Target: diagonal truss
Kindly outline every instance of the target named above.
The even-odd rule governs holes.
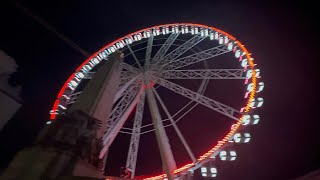
[[[215,47],[196,53],[182,58],[171,60],[162,65],[163,68],[161,68],[165,70],[172,69],[177,69],[205,60],[214,57],[230,52],[230,50],[228,50],[227,46],[223,45],[220,45]]]
[[[158,73],[158,76],[165,79],[245,79],[247,78],[243,76],[245,70],[241,69],[197,69],[193,70],[169,70]]]
[[[197,103],[193,104],[194,101],[191,101],[185,105],[178,111],[174,114],[173,113],[172,118],[176,119],[174,121],[176,124],[179,121],[193,109],[200,103]],[[198,93],[202,94],[204,93],[209,81],[210,80],[207,79],[203,80],[197,92]],[[154,128],[153,130],[148,130],[140,133],[142,134],[140,135],[145,134],[154,131]],[[144,127],[152,126],[152,124],[153,123],[142,126],[141,128],[146,128]],[[169,119],[168,117],[167,119],[163,119],[163,121],[168,121]],[[185,109],[189,109],[182,114],[181,114]],[[165,125],[165,127],[171,126],[170,123],[169,125]],[[178,118],[178,116],[180,113],[181,115]],[[193,106],[190,106],[191,105]]]
[[[236,113],[240,114],[241,113],[237,110],[233,108],[214,100],[200,94],[187,89],[181,86],[161,78],[159,78],[157,82],[158,83],[164,87],[165,87],[181,95],[186,97],[203,105],[226,116],[231,118],[235,120],[238,120],[238,117],[235,117],[235,113]]]
[[[162,58],[162,59],[159,63],[155,64],[162,67],[166,64],[169,63],[174,62],[176,58],[177,58],[190,49],[200,42],[204,39],[205,39],[205,37],[199,36],[195,36],[190,39],[177,48],[172,51]]]
[[[128,91],[125,92],[122,98],[119,103],[115,106],[111,113],[111,114],[107,123],[107,129],[105,134],[103,137],[103,146],[104,146],[100,153],[99,158],[103,158],[103,157],[107,151],[113,141],[119,132],[125,122],[133,109],[138,101],[141,93],[142,88],[141,87],[141,82],[138,81],[137,83],[133,83],[128,87]]]
[[[130,80],[124,84],[123,84],[120,86],[119,87],[115,95],[113,102],[115,103],[119,98],[123,96],[123,94],[127,91],[129,86],[137,80],[140,79],[141,79],[142,73],[138,73],[140,74],[135,74],[135,76]],[[138,80],[140,81],[142,80]]]
[[[134,122],[132,132],[129,148],[126,164],[126,168],[131,171],[131,178],[134,178],[137,160],[138,151],[139,145],[140,136],[142,120],[143,119],[143,115],[145,100],[145,93],[143,93],[140,97],[135,114]]]
[[[119,89],[125,84],[135,77],[135,75],[136,77],[138,73],[133,73],[129,71],[121,71],[120,74],[120,78],[119,87],[118,85]]]
[[[145,61],[144,68],[145,70],[149,69],[150,60],[151,56],[153,41],[154,36],[152,34],[151,37],[148,38],[147,51],[146,49]]]
[[[161,60],[161,59],[165,54],[168,50],[179,35],[181,33],[178,33],[174,34],[170,34],[170,35],[165,42],[157,52],[153,58],[152,58],[151,62],[155,64],[158,64]]]
[[[132,73],[138,73],[140,70],[124,62],[121,62],[121,68],[125,70],[130,71]]]
[[[140,63],[135,54],[132,50],[130,46],[129,45],[128,43],[127,46],[134,59],[139,67],[140,71],[141,70],[143,69]]]

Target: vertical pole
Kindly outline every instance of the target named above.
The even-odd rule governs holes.
[[[154,95],[150,87],[149,89],[146,82],[146,93],[153,123],[154,125],[156,137],[162,161],[163,167],[167,175],[168,180],[173,180],[173,172],[176,168],[176,163],[173,156],[169,142],[169,141],[164,128],[160,114]]]

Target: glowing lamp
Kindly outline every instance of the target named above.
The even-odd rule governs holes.
[[[217,32],[215,32],[215,39],[218,40],[219,38],[219,33]]]
[[[219,39],[219,44],[223,44],[224,41],[222,35]]]
[[[229,40],[228,36],[225,36],[224,39],[224,43],[227,44],[228,44]]]
[[[213,40],[214,38],[214,34],[212,33],[211,32],[209,36],[210,40]]]
[[[235,55],[236,58],[239,58],[241,54],[241,52],[238,48],[238,50],[236,50]]]
[[[233,43],[231,41],[228,45],[228,50],[230,50],[230,52],[233,48]]]

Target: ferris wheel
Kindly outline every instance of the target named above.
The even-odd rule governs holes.
[[[198,24],[186,23],[175,23],[156,26],[140,30],[120,38],[106,45],[80,65],[68,79],[60,91],[50,113],[50,119],[53,120],[68,110],[73,103],[77,102],[77,98],[82,92],[83,87],[94,77],[99,66],[108,60],[113,53],[123,53],[123,59],[120,63],[119,77],[116,83],[116,91],[112,105],[112,111],[106,119],[106,131],[102,137],[103,147],[98,158],[105,157],[113,142],[120,133],[127,134],[129,143],[125,167],[131,179],[136,177],[136,170],[139,165],[138,151],[141,146],[140,140],[142,136],[148,136],[154,132],[161,161],[159,175],[142,176],[146,179],[178,179],[191,174],[199,168],[201,176],[217,177],[217,168],[207,168],[206,163],[214,161],[236,161],[237,154],[233,145],[241,143],[248,143],[251,138],[249,127],[257,124],[260,119],[256,109],[263,105],[263,98],[258,95],[264,89],[264,83],[260,81],[260,71],[250,53],[241,42],[231,35],[216,28]],[[207,142],[206,150],[199,153],[193,153],[197,147],[192,147],[185,136],[186,130],[181,129],[180,125],[193,114],[201,113],[195,107],[205,108],[208,112],[206,118],[214,118],[214,114],[218,114],[225,122],[228,130],[217,142]],[[187,155],[188,163],[184,165],[176,161],[172,147],[171,138],[165,131],[169,128],[173,129]],[[224,104],[222,95],[226,97],[234,106]],[[228,93],[232,91],[237,92],[239,98],[235,99]],[[194,124],[201,123],[201,119],[190,119]],[[219,85],[219,81],[223,84],[229,83],[234,85],[227,86]],[[145,111],[148,111],[148,120],[145,120]],[[214,92],[220,92],[219,96],[214,96]],[[231,91],[223,89],[228,86]],[[207,133],[199,131],[195,134]],[[133,122],[128,124],[128,119]]]

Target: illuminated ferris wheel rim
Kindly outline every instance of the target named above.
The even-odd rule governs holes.
[[[212,39],[219,40],[222,36],[223,42],[227,47],[232,42],[232,49],[238,59],[242,55],[247,61],[247,66],[243,68],[246,70],[251,71],[250,76],[245,80],[247,81],[251,78],[251,90],[249,93],[247,102],[243,109],[243,115],[239,119],[232,127],[231,129],[222,140],[221,140],[207,152],[200,156],[195,163],[190,163],[183,166],[174,170],[173,174],[178,174],[186,171],[200,164],[210,157],[213,153],[218,152],[219,149],[226,144],[239,128],[243,123],[247,115],[246,114],[250,111],[252,102],[255,100],[255,96],[257,89],[257,78],[256,74],[260,74],[254,68],[256,64],[254,64],[253,59],[248,51],[241,42],[231,35],[219,29],[205,25],[189,23],[174,23],[172,24],[166,24],[143,29],[122,37],[108,44],[95,53],[83,62],[68,79],[64,84],[59,93],[54,103],[51,113],[50,119],[53,120],[56,118],[59,102],[63,95],[66,89],[74,79],[77,73],[81,72],[86,66],[93,66],[92,68],[105,58],[116,50],[121,48],[128,43],[130,44],[134,42],[139,41],[143,38],[144,33],[154,33],[154,35],[159,35],[163,32],[165,32],[161,34],[167,34],[174,33],[175,28],[189,27],[192,28],[199,28],[207,32],[206,36],[214,36],[214,33],[218,34],[218,38],[213,37]],[[146,179],[163,179],[167,174],[161,174],[161,175],[148,178]],[[223,40],[227,37],[227,43]]]

